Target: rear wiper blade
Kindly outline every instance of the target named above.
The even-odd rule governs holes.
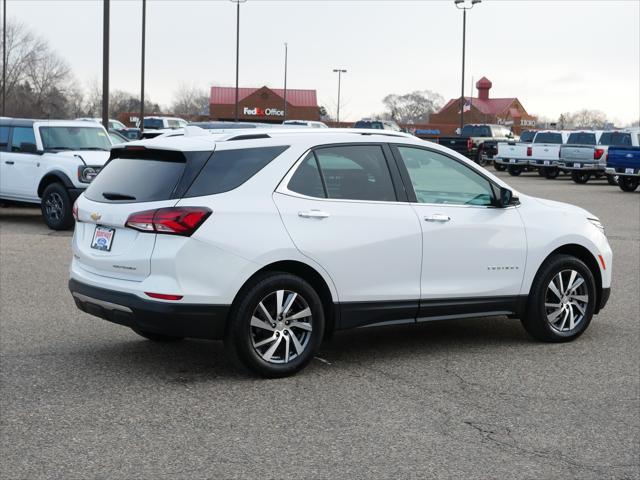
[[[100,151],[109,151],[109,150],[104,148],[98,147],[85,147],[78,150],[83,150]]]
[[[136,200],[136,197],[130,195],[113,192],[103,192],[102,195],[105,198],[109,200]]]

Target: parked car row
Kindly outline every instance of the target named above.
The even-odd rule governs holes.
[[[494,165],[497,170],[507,170],[511,176],[517,176],[526,171],[537,170],[540,175],[550,179],[556,178],[562,172],[569,174],[574,182],[580,184],[586,183],[592,178],[606,178],[613,185],[618,185],[625,191],[633,191],[638,187],[637,176],[638,165],[632,165],[637,156],[637,151],[640,147],[640,130],[636,129],[607,131],[560,131],[546,130],[535,132],[532,137],[523,135],[520,142],[498,142]],[[610,162],[620,162],[623,154],[627,166],[611,166]],[[625,177],[621,184],[619,179]]]

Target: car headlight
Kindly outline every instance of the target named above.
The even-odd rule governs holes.
[[[588,218],[587,220],[593,225],[599,229],[604,235],[605,233],[605,228],[604,226],[599,219],[595,218]]]
[[[78,167],[78,180],[83,183],[91,183],[99,173],[100,169],[99,167],[89,166],[84,166]]]

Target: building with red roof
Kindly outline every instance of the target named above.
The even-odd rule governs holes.
[[[511,127],[513,131],[517,134],[524,130],[534,127],[536,123],[536,117],[529,115],[517,97],[501,98],[490,98],[489,92],[492,87],[492,82],[484,76],[475,84],[478,91],[478,97],[465,97],[464,108],[464,123],[482,123],[499,124]],[[454,125],[459,126],[460,112],[460,97],[450,100],[436,113],[431,115],[430,120],[431,124]]]
[[[253,88],[238,88],[239,120],[275,123],[281,123],[285,118],[285,102],[283,89],[272,89],[265,86]],[[315,90],[293,89],[287,89],[286,96],[286,119],[313,120],[320,120],[320,113]],[[209,111],[212,120],[234,120],[235,112],[235,99],[236,91],[235,87],[211,87]]]

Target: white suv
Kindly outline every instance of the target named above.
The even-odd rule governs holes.
[[[0,118],[0,200],[6,201],[40,205],[45,223],[52,229],[57,230],[69,229],[73,226],[72,207],[74,201],[99,172],[109,157],[109,151],[112,145],[110,138],[104,128],[98,123],[82,121],[47,120],[36,120]]]
[[[191,129],[186,136],[135,142],[112,149],[111,160],[75,205],[76,225],[69,287],[79,309],[130,328],[146,338],[163,342],[188,337],[222,339],[233,356],[256,373],[271,377],[289,375],[307,365],[326,333],[341,329],[460,318],[505,315],[520,318],[527,331],[538,340],[554,342],[570,341],[584,332],[592,318],[607,303],[611,281],[612,253],[599,220],[582,208],[514,193],[505,183],[450,149],[400,133],[329,129],[255,129],[231,133],[198,135]]]

